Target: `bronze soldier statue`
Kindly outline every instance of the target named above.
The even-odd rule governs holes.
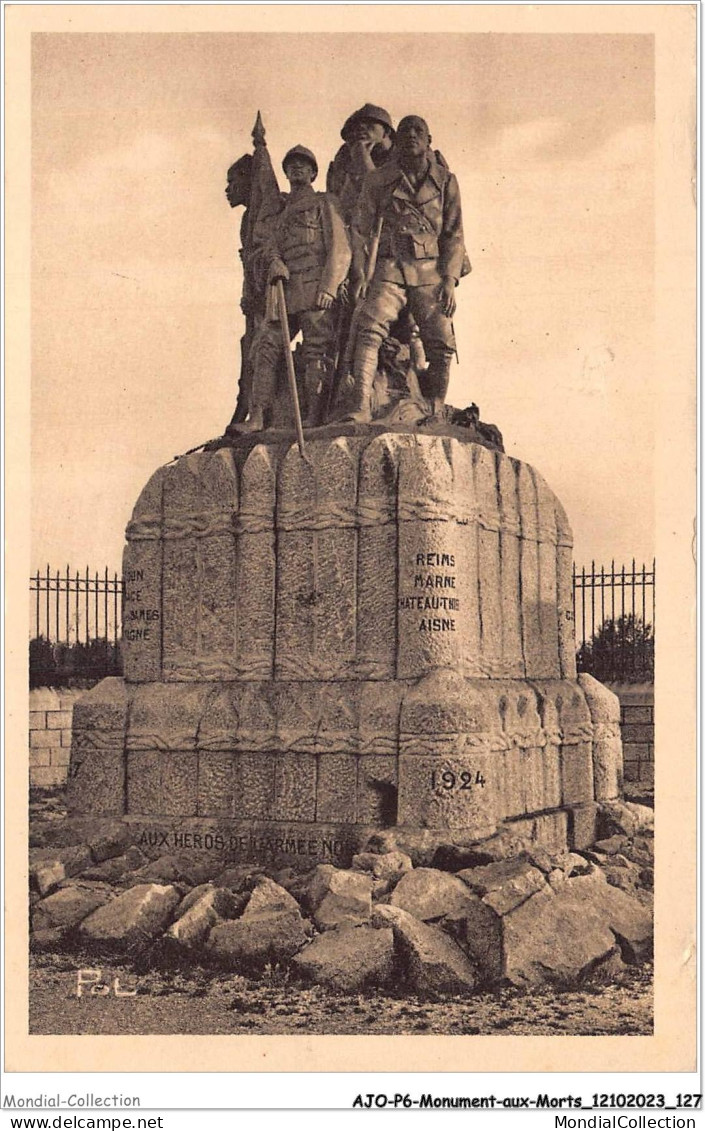
[[[391,117],[385,109],[368,103],[349,116],[340,131],[344,142],[329,166],[327,177],[327,191],[337,196],[345,223],[349,224],[361,190],[364,176],[387,161],[391,155],[395,135]]]
[[[413,114],[404,118],[398,126],[394,156],[390,161],[366,176],[352,221],[353,267],[353,299],[365,299],[360,314],[355,349],[353,406],[346,419],[367,423],[371,418],[370,402],[380,347],[395,320],[407,304],[417,324],[429,366],[419,378],[422,395],[430,401],[431,417],[441,417],[449,380],[450,363],[457,349],[451,320],[456,309],[455,286],[469,268],[464,245],[460,197],[457,179],[431,149],[431,136],[425,120]],[[375,269],[367,291],[365,272],[367,251],[374,233],[380,233]]]
[[[279,206],[280,194],[266,144],[264,126],[259,111],[252,132],[254,154],[245,154],[230,166],[227,173],[226,197],[231,208],[244,207],[240,228],[240,256],[243,267],[243,283],[240,305],[245,318],[245,333],[241,340],[241,367],[236,409],[226,432],[230,433],[234,425],[245,420],[250,408],[254,356],[258,334],[264,318],[266,277],[259,266],[255,236],[259,218],[262,213],[269,214]]]
[[[351,259],[350,245],[335,197],[315,191],[311,185],[318,172],[317,159],[309,149],[298,144],[288,151],[283,160],[283,168],[290,185],[290,191],[280,212],[262,220],[258,238],[261,244],[259,255],[267,270],[267,282],[272,288],[282,279],[292,337],[300,330],[303,336],[304,388],[305,397],[304,423],[310,427],[318,424],[333,373],[336,344],[336,326],[333,306],[339,289],[346,277]],[[272,313],[258,335],[249,420],[237,427],[239,432],[255,432],[265,428],[267,411],[275,399],[278,364],[282,355],[281,328]]]
[[[248,411],[252,379],[250,356],[253,342],[264,313],[264,297],[261,290],[257,285],[250,257],[251,217],[249,213],[253,157],[249,154],[245,154],[228,169],[225,194],[231,208],[244,206],[240,229],[240,257],[243,264],[243,284],[240,303],[240,307],[245,317],[245,333],[241,339],[241,369],[236,408],[231,423],[238,423],[245,419]]]

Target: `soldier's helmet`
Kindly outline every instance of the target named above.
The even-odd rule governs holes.
[[[341,136],[346,141],[357,123],[361,119],[367,119],[384,125],[388,131],[393,141],[395,136],[390,114],[383,108],[370,104],[366,104],[348,117],[341,130]]]
[[[285,155],[282,162],[282,167],[285,173],[289,160],[294,157],[298,157],[306,159],[311,165],[314,171],[314,180],[318,173],[318,166],[315,156],[311,150],[301,145],[294,145]]]

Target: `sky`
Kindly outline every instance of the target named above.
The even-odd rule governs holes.
[[[241,270],[237,253],[241,210],[230,210],[224,195],[226,169],[250,147],[256,110],[262,111],[270,153],[282,187],[281,158],[293,144],[304,143],[318,155],[320,190],[345,117],[366,101],[387,107],[395,122],[408,113],[422,114],[460,184],[466,241],[474,271],[460,283],[455,321],[460,364],[453,366],[448,400],[460,408],[475,400],[483,419],[500,427],[508,454],[534,465],[561,499],[573,527],[577,564],[649,560],[653,554],[654,369],[653,39],[646,34],[267,34],[155,33],[41,33],[32,40],[32,568],[120,568],[125,526],[141,489],[157,466],[223,432],[234,408],[239,368]]]

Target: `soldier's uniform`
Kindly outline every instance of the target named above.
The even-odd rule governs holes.
[[[306,401],[304,412],[306,424],[318,423],[319,408],[333,374],[336,340],[335,314],[333,309],[318,309],[317,296],[322,291],[334,297],[347,274],[351,259],[350,244],[335,198],[327,194],[317,192],[309,185],[298,194],[286,197],[282,211],[269,221],[271,228],[263,253],[271,277],[276,277],[276,265],[281,260],[290,273],[284,287],[291,333],[302,332]],[[271,319],[263,327],[258,337],[256,354],[255,399],[259,406],[270,406],[274,399],[278,365],[282,352],[281,326]],[[314,156],[299,146],[286,155],[305,152],[316,169]]]
[[[442,400],[447,392],[450,364],[456,348],[451,319],[443,313],[437,292],[444,276],[459,279],[469,268],[464,245],[460,196],[456,177],[429,152],[428,168],[424,178],[415,188],[395,160],[367,175],[352,221],[353,254],[357,275],[363,276],[367,245],[381,215],[382,225],[377,262],[369,291],[360,314],[354,366],[355,394],[352,416],[356,419],[369,419],[369,401],[380,345],[406,303],[416,321],[429,365],[422,379],[422,391],[425,397]]]

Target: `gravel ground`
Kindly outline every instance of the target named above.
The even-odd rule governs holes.
[[[62,954],[32,954],[30,969],[30,1034],[211,1034],[244,1033],[268,1035],[305,1034],[409,1034],[616,1035],[651,1035],[653,1031],[652,967],[631,968],[615,983],[569,990],[545,989],[528,993],[512,989],[476,994],[471,997],[449,997],[433,1002],[372,991],[366,995],[336,995],[317,986],[302,987],[277,970],[267,971],[259,981],[198,968],[185,972],[148,971],[137,975],[132,968],[109,965],[102,966],[102,982],[111,988],[106,996],[93,995],[87,990],[77,997],[77,975],[82,959]],[[116,997],[112,990],[114,977],[119,977],[121,990],[138,989],[134,997]],[[96,959],[85,959],[86,966],[96,966]]]

